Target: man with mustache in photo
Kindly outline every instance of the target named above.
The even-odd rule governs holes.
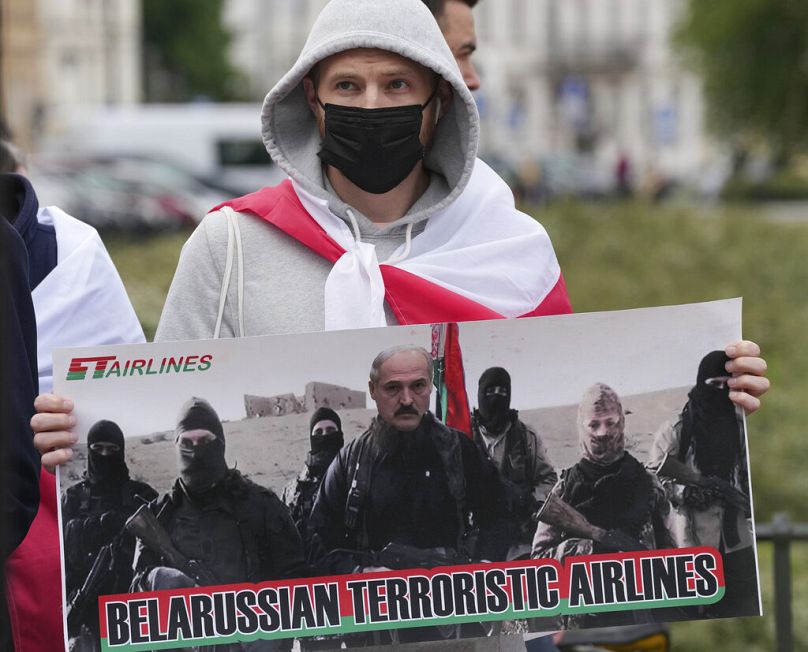
[[[378,353],[371,367],[369,389],[379,411],[368,430],[342,450],[330,467],[315,502],[310,521],[311,540],[319,549],[320,572],[324,574],[384,570],[373,558],[389,544],[400,544],[422,551],[426,555],[442,554],[447,558],[486,558],[488,552],[474,548],[476,530],[490,528],[495,521],[499,487],[496,471],[465,434],[441,424],[428,410],[432,381],[432,357],[421,347],[395,346]],[[436,639],[436,628],[418,628],[398,632],[400,642]]]

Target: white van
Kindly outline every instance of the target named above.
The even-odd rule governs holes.
[[[62,153],[72,152],[96,155],[141,155],[165,159],[181,166],[199,177],[224,189],[234,195],[251,192],[263,186],[276,184],[286,176],[272,162],[261,140],[260,104],[236,104],[192,103],[188,104],[147,104],[128,107],[111,107],[80,111],[67,119],[61,137],[53,143]]]

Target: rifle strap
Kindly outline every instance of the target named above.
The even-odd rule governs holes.
[[[364,509],[365,503],[370,484],[370,473],[372,465],[372,461],[366,453],[366,449],[370,448],[370,442],[372,435],[369,434],[358,439],[351,451],[348,468],[353,470],[345,507],[344,520],[347,531],[354,542],[352,546],[359,550],[367,550],[369,545],[369,538],[365,526]]]

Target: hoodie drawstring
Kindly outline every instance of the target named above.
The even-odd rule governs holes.
[[[350,220],[354,233],[355,240],[357,244],[363,241],[361,239],[361,234],[359,228],[358,223],[354,214],[352,210],[349,207],[346,212]]]
[[[392,256],[381,264],[393,265],[406,259],[410,254],[412,246],[412,236],[413,224],[412,222],[407,225],[405,235],[405,244],[404,249],[401,254]]]
[[[411,252],[412,246],[412,239],[413,223],[409,223],[406,227],[405,234],[405,240],[404,249],[401,254],[392,256],[381,264],[393,265],[406,259]],[[352,228],[354,232],[354,236],[357,244],[362,242],[358,222],[352,210],[347,207],[346,213],[351,223]]]

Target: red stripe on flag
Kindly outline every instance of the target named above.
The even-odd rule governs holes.
[[[446,328],[446,335],[444,349],[445,372],[444,383],[447,394],[447,413],[445,417],[445,424],[465,433],[471,438],[471,423],[462,356],[459,340],[459,328],[457,323],[447,323]]]
[[[407,271],[388,265],[381,265],[380,269],[385,283],[387,302],[401,325],[501,319],[505,317],[479,303],[462,296]],[[226,205],[240,212],[250,212],[275,226],[320,256],[334,263],[345,253],[344,249],[334,241],[304,208],[293,188],[291,181],[286,180],[277,186],[264,188],[256,192],[221,204],[212,210],[217,210]],[[521,316],[525,317],[568,313],[572,312],[563,277],[560,276],[555,286],[536,309]]]
[[[565,314],[570,314],[573,312],[563,276],[561,275],[553,288],[539,305],[537,308],[530,312],[520,316],[520,318]]]
[[[502,315],[484,306],[411,273],[393,266],[381,265],[380,267],[386,290],[386,299],[400,324],[420,324],[441,322],[504,319]]]

